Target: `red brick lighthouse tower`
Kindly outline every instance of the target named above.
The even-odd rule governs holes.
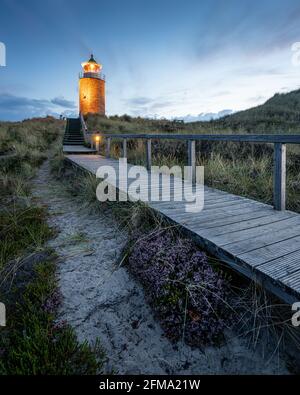
[[[92,54],[89,61],[82,63],[83,72],[80,74],[79,81],[79,110],[82,115],[85,115],[89,113],[96,114],[105,115],[105,81],[104,76],[101,72],[102,66],[101,64],[97,63]]]

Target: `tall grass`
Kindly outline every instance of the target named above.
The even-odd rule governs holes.
[[[28,195],[29,191],[29,180],[33,177],[38,166],[47,158],[47,154],[52,144],[56,141],[61,141],[63,133],[64,122],[51,117],[43,119],[36,119],[13,123],[7,122],[0,122],[0,162],[1,166],[0,173],[0,181],[1,189],[0,198],[11,196],[15,198],[21,196]]]
[[[6,328],[2,328],[0,336],[0,374],[96,374],[102,369],[103,355],[98,343],[93,350],[87,343],[79,344],[73,330],[65,322],[58,322],[57,308],[60,302],[55,271],[56,267],[56,255],[44,244],[55,233],[47,224],[47,211],[45,207],[40,207],[31,197],[31,181],[41,163],[48,157],[50,151],[55,148],[60,153],[64,122],[50,117],[43,119],[37,119],[16,123],[0,123],[0,275],[0,300],[5,303],[9,314]]]

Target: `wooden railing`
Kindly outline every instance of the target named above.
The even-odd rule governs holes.
[[[87,125],[82,114],[80,112],[79,116],[81,124],[81,128],[83,135],[85,143],[90,143],[88,134],[88,130]]]
[[[146,142],[146,157],[147,169],[150,170],[151,166],[151,141],[155,139],[182,140],[187,141],[188,166],[191,166],[191,181],[196,182],[196,141],[213,141],[236,142],[261,143],[274,144],[274,170],[273,201],[274,209],[279,210],[285,210],[286,206],[286,144],[300,144],[300,135],[281,135],[277,134],[251,135],[230,135],[188,134],[105,134],[99,133],[106,141],[106,157],[109,158],[111,149],[111,139],[115,138],[123,140],[123,157],[127,157],[127,139],[144,139]]]

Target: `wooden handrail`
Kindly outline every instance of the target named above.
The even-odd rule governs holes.
[[[273,199],[274,210],[285,210],[286,206],[286,144],[300,144],[300,135],[285,135],[275,134],[253,135],[230,135],[218,134],[214,135],[204,134],[110,134],[98,133],[106,139],[106,157],[110,157],[111,138],[123,139],[123,157],[127,157],[127,139],[146,139],[146,157],[147,169],[150,170],[151,166],[151,141],[155,139],[162,139],[183,140],[188,142],[188,165],[191,167],[190,176],[192,183],[196,182],[196,156],[195,141],[211,141],[260,143],[274,144],[274,150]]]
[[[81,112],[79,115],[79,116],[81,124],[81,128],[83,133],[84,139],[84,140],[87,144],[89,141],[88,136],[87,138],[87,134],[88,130],[87,125]]]
[[[300,144],[300,135],[267,134],[261,135],[248,135],[218,134],[214,135],[210,134],[147,134],[116,134],[110,133],[108,134],[100,132],[99,134],[104,137],[117,138],[124,139],[122,138],[131,139],[171,139],[180,140],[213,141],[243,142],[264,143],[271,143],[294,144]]]

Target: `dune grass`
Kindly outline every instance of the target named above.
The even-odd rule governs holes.
[[[39,206],[31,196],[31,182],[41,163],[48,157],[49,151],[53,146],[60,147],[65,123],[49,117],[45,119],[37,119],[16,123],[0,123],[0,187],[0,301],[5,303],[7,312],[7,326],[0,329],[0,374],[49,374],[95,374],[101,371],[104,356],[98,342],[92,349],[87,343],[80,344],[70,326],[64,322],[57,321],[57,311],[60,301],[60,297],[55,272],[57,259],[54,253],[45,244],[55,233],[47,224],[47,208]]]

